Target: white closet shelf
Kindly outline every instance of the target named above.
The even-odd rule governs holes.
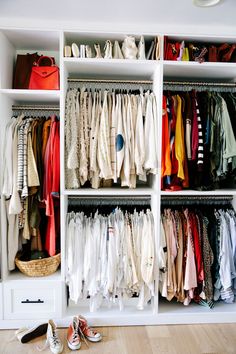
[[[16,271],[9,273],[4,281],[18,281],[26,280],[30,281],[34,280],[39,281],[60,281],[61,279],[61,274],[60,270],[57,270],[56,272],[50,275],[41,277],[31,277],[27,276],[19,271]]]
[[[125,79],[146,79],[151,80],[155,72],[160,65],[160,61],[148,60],[137,60],[115,59],[108,59],[100,58],[102,59],[90,58],[92,59],[84,58],[64,58],[64,65],[68,72],[69,78],[79,74],[79,78],[93,78],[100,79],[98,78]]]
[[[64,194],[66,195],[77,196],[100,196],[104,196],[108,195],[113,196],[123,196],[121,195],[133,197],[132,196],[134,195],[150,195],[153,193],[153,189],[149,187],[145,188],[128,189],[116,188],[110,188],[90,189],[77,189],[79,190],[68,189],[64,190]]]
[[[194,302],[187,306],[184,306],[183,304],[175,302],[174,300],[170,302],[164,299],[159,299],[158,315],[161,321],[163,315],[164,324],[165,320],[166,322],[165,316],[168,318],[170,314],[170,319],[168,319],[167,323],[189,323],[189,316],[193,316],[190,318],[196,318],[196,322],[202,321],[206,322],[209,321],[209,317],[211,318],[211,322],[215,322],[214,319],[221,318],[220,322],[234,322],[235,317],[236,313],[236,304],[234,303],[230,304],[226,304],[222,301],[216,302],[214,307],[211,309],[204,306],[199,305]],[[182,315],[187,319],[183,320]],[[206,321],[204,321],[204,317],[206,317]]]
[[[161,196],[204,196],[231,195],[236,195],[236,190],[222,189],[219,190],[205,191],[188,190],[174,191],[161,191]]]
[[[2,94],[6,95],[17,102],[29,102],[48,103],[59,103],[60,97],[60,90],[27,90],[7,89],[0,89],[0,94]]]
[[[135,325],[140,324],[138,325],[157,324],[157,319],[153,311],[152,305],[146,306],[144,310],[137,310],[135,306],[130,306],[126,305],[123,311],[120,311],[118,305],[116,304],[109,308],[107,306],[101,307],[98,311],[94,312],[89,312],[88,307],[76,306],[68,307],[66,311],[65,317],[70,318],[76,313],[82,313],[89,321],[93,326],[93,322],[97,326],[106,326],[123,325],[124,323],[127,325]]]
[[[164,61],[163,64],[164,78],[180,78],[182,79],[187,78],[196,79],[194,78],[211,79],[232,80],[236,79],[236,63],[224,63],[206,62],[202,63],[194,62],[186,62],[168,61]]]

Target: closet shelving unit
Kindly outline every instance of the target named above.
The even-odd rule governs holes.
[[[234,83],[236,79],[236,63],[208,62],[199,63],[195,62],[182,62],[163,60],[163,80],[166,81],[199,82]],[[236,314],[236,303],[230,304],[229,305],[221,302],[216,303],[213,310],[202,307],[196,304],[191,304],[188,306],[184,306],[174,301],[168,302],[167,300],[159,298],[159,316],[165,319],[166,322],[173,322],[173,318],[175,323],[220,322],[235,322]],[[193,198],[205,196],[211,197],[224,196],[232,196],[232,204],[235,209],[236,207],[236,189],[218,189],[220,190],[207,191],[185,190],[172,192],[170,191],[160,191],[160,198],[167,198],[173,196],[177,197],[178,196],[190,198],[195,197]],[[177,36],[179,37],[169,35],[169,39],[190,42],[213,43],[217,44],[221,43],[235,43],[235,38],[215,37],[208,37],[198,36],[198,37],[183,35]]]
[[[125,35],[121,33],[99,33],[76,31],[27,30],[1,28],[0,33],[0,46],[1,50],[0,65],[0,136],[2,141],[4,134],[4,128],[7,122],[12,117],[12,105],[36,105],[59,106],[60,110],[61,167],[61,268],[53,275],[43,278],[28,278],[18,271],[9,272],[7,268],[7,251],[6,228],[3,214],[1,217],[1,248],[2,252],[1,265],[0,304],[0,328],[14,328],[35,323],[53,317],[59,325],[64,326],[68,324],[73,314],[81,313],[90,319],[91,323],[97,325],[125,325],[175,323],[236,322],[236,305],[217,304],[212,311],[198,305],[191,304],[187,308],[180,304],[164,301],[158,295],[158,285],[156,295],[151,303],[142,311],[136,310],[136,299],[128,300],[123,311],[119,311],[118,306],[108,308],[104,306],[97,312],[89,313],[88,301],[81,301],[77,306],[67,302],[65,278],[65,250],[66,244],[65,223],[69,197],[78,197],[94,196],[102,198],[105,196],[118,197],[150,196],[152,210],[154,215],[156,228],[156,246],[158,250],[161,197],[180,195],[188,197],[206,195],[210,196],[225,195],[232,195],[236,208],[236,190],[225,190],[202,192],[188,190],[179,192],[169,192],[161,191],[160,174],[161,162],[161,136],[162,94],[163,80],[201,80],[234,82],[236,78],[236,63],[214,63],[172,62],[163,60],[163,48],[161,48],[161,58],[157,61],[149,61],[106,59],[64,58],[64,45],[71,45],[74,41],[78,44],[89,44],[100,43],[103,48],[106,39],[117,40],[121,43]],[[75,190],[65,189],[64,162],[64,131],[65,99],[68,86],[68,79],[75,79],[137,81],[152,81],[152,88],[157,97],[158,107],[158,113],[157,136],[159,169],[158,175],[150,179],[148,185],[139,187],[133,190],[125,188],[114,187],[95,190],[86,188]],[[60,68],[60,91],[46,91],[12,90],[12,83],[14,62],[18,53],[25,53],[29,51],[54,56]],[[222,43],[226,41],[234,43],[234,38],[214,38],[178,36],[169,36],[174,39],[183,39]],[[27,300],[42,300],[43,303],[26,304],[21,302]],[[156,34],[145,34],[145,41],[150,41]],[[139,39],[141,33],[134,33],[135,37]],[[2,167],[2,152],[1,150],[0,171]],[[163,43],[164,31],[161,37]]]
[[[19,327],[26,323],[30,324],[42,318],[57,317],[62,317],[63,304],[62,303],[63,296],[62,295],[63,289],[60,270],[51,276],[43,278],[30,278],[17,271],[9,272],[7,266],[7,247],[5,218],[1,212],[1,246],[2,250],[1,265],[1,281],[0,322],[1,328],[14,328]],[[12,110],[12,106],[38,106],[59,107],[61,91],[16,90],[12,89],[13,73],[16,55],[29,52],[37,52],[40,54],[50,55],[55,57],[56,62],[60,65],[59,46],[60,37],[58,32],[50,31],[27,31],[19,29],[13,30],[4,29],[0,31],[1,60],[0,61],[0,103],[1,115],[0,126],[1,144],[3,143],[4,135],[4,127],[13,114]],[[2,169],[2,144],[1,147],[1,154],[0,165]],[[35,303],[24,303],[28,300],[37,302]]]

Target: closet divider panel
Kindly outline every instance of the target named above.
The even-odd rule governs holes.
[[[1,279],[0,288],[0,321],[4,320],[3,319],[3,286],[2,281]]]
[[[162,62],[156,69],[153,78],[153,90],[156,95],[157,103],[157,125],[156,138],[158,157],[158,172],[157,176],[153,185],[152,204],[152,209],[154,217],[155,224],[156,240],[156,282],[155,287],[156,295],[154,299],[155,311],[159,312],[159,256],[158,251],[159,253],[160,231],[160,212],[161,208],[160,199],[161,172],[161,159],[162,141],[161,137],[162,125],[162,100],[163,78],[163,67]],[[163,58],[163,39],[161,42],[161,58]]]
[[[1,109],[0,132],[0,167],[3,172],[3,152],[5,148],[5,133],[7,124],[11,118],[12,110],[12,105],[14,101],[9,97],[0,92],[0,105]],[[5,212],[4,205],[4,199],[2,194],[3,180],[3,173],[1,172],[0,183],[1,193],[0,191],[1,197],[1,278],[3,281],[6,279],[8,272],[7,265],[8,261],[7,254],[7,241],[6,237],[7,233],[7,216]]]
[[[15,52],[14,46],[12,44],[7,38],[4,32],[0,31],[0,40],[1,52],[2,54],[0,60],[0,90],[4,88],[11,88],[13,80],[13,67]]]

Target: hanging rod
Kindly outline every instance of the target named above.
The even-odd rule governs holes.
[[[68,206],[69,208],[78,207],[95,206],[99,207],[100,206],[125,206],[123,205],[130,206],[146,206],[150,207],[151,201],[151,197],[144,196],[138,197],[139,196],[131,197],[115,197],[113,196],[95,197],[90,196],[85,198],[85,197],[81,198],[75,197],[69,198],[68,202]]]
[[[231,204],[233,197],[231,196],[203,196],[197,197],[199,196],[190,196],[188,197],[174,197],[166,198],[166,197],[161,199],[161,203],[162,207],[166,207],[165,208],[169,206],[174,207],[181,206],[181,207],[185,206],[210,205],[214,205],[223,206]]]
[[[214,82],[197,82],[173,81],[164,81],[163,83],[164,87],[165,85],[172,86],[170,85],[177,86],[203,86],[210,87],[208,86],[217,87],[221,87],[236,88],[236,83],[232,83]]]
[[[106,79],[93,79],[85,78],[81,79],[75,78],[68,78],[68,82],[73,82],[90,83],[110,83],[127,84],[141,84],[139,85],[146,84],[153,84],[153,81],[151,80],[124,80]]]
[[[225,200],[229,200],[229,201],[233,200],[233,196],[226,195],[212,196],[209,195],[205,196],[198,196],[194,195],[196,196],[162,196],[161,199],[164,200],[216,200],[220,201]]]
[[[13,112],[15,110],[25,110],[25,111],[29,110],[33,110],[48,111],[58,111],[61,109],[57,106],[49,106],[41,105],[43,106],[37,105],[13,105],[12,108]]]
[[[69,200],[151,200],[151,196],[137,196],[139,195],[131,196],[115,196],[111,195],[111,196],[91,196],[82,197],[78,196],[69,196]]]
[[[233,200],[233,196],[226,195],[216,196],[204,196],[200,195],[202,196],[162,196],[161,199],[162,202],[166,202],[170,201],[172,202],[176,202],[195,201],[199,201],[197,202],[204,201],[215,201],[219,202],[224,201],[231,201]]]

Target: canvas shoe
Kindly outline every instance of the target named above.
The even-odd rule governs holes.
[[[72,46],[71,46],[73,57],[74,57],[78,58],[80,55],[79,49],[76,43],[72,43]]]
[[[90,327],[89,328],[87,320],[83,317],[84,316],[79,315],[78,317],[80,329],[82,333],[85,338],[92,342],[98,342],[102,339],[102,335]]]
[[[77,317],[73,317],[73,320],[68,329],[67,336],[67,341],[68,347],[72,350],[79,350],[81,346],[80,331],[78,318]]]
[[[67,57],[71,57],[72,55],[72,51],[70,46],[66,45],[64,49],[64,56]]]
[[[24,327],[17,330],[14,335],[14,338],[16,338],[22,343],[26,343],[34,339],[43,335],[47,332],[48,324],[46,323],[30,328],[28,328]]]
[[[55,323],[51,320],[48,321],[48,326],[46,336],[46,340],[45,344],[42,348],[38,347],[38,350],[41,351],[45,349],[49,346],[52,353],[54,354],[58,354],[62,353],[63,349],[63,345],[61,342],[59,337],[58,336]]]

